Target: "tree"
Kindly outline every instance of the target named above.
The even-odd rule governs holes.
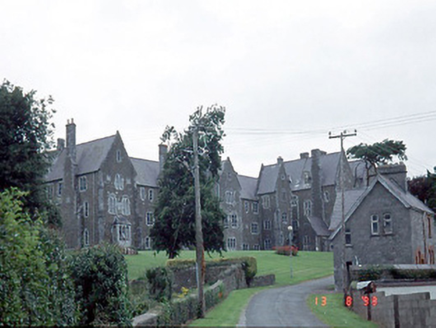
[[[183,247],[193,247],[195,243],[195,200],[194,179],[192,171],[193,167],[193,128],[178,134],[173,127],[167,127],[161,137],[162,142],[170,142],[170,146],[161,176],[158,183],[160,189],[155,212],[156,221],[151,231],[151,236],[154,248],[159,251],[165,251],[170,259],[176,257]],[[224,122],[225,109],[217,106],[211,106],[203,116],[200,109],[190,116],[191,127],[198,124],[198,119],[202,117],[201,121],[202,131],[199,138],[199,146],[201,155],[199,159],[201,195],[202,223],[205,251],[210,252],[216,251],[220,252],[224,249],[223,220],[225,216],[219,205],[219,199],[214,192],[218,177],[218,173],[221,166],[221,154],[223,150],[221,142],[224,133],[221,127]]]
[[[419,199],[434,211],[436,211],[436,176],[427,171],[427,176],[422,176],[416,177],[408,181],[408,188],[411,194],[415,195]]]
[[[53,215],[48,220],[55,224],[56,215],[46,200],[43,190],[43,179],[50,165],[49,158],[47,152],[53,144],[52,139],[54,125],[49,122],[55,110],[48,108],[53,102],[53,98],[43,99],[35,99],[35,90],[26,93],[19,87],[13,85],[5,80],[0,87],[0,112],[1,116],[0,127],[0,192],[9,188],[14,187],[26,192],[23,205],[33,216],[38,211],[46,210]]]

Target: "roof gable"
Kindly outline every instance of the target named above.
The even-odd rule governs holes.
[[[152,187],[158,187],[158,178],[160,173],[160,169],[159,162],[155,161],[141,159],[135,158],[130,158],[130,159],[137,174],[136,177],[136,184],[140,185]]]

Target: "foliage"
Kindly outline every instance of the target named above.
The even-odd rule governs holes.
[[[436,211],[436,176],[427,171],[427,176],[422,176],[416,177],[408,181],[408,188],[411,194],[415,195],[419,199],[434,211]]]
[[[276,254],[290,256],[290,253],[292,249],[292,256],[297,256],[298,254],[298,247],[294,246],[295,245],[291,246],[288,245],[284,246],[279,246],[275,247],[275,252]]]
[[[49,231],[43,226],[41,217],[32,219],[27,213],[23,211],[23,204],[20,199],[26,194],[13,189],[4,191],[0,195],[0,323],[7,325],[74,325],[76,321],[76,310],[74,302],[74,291],[72,282],[69,275],[63,244],[53,231]]]
[[[387,269],[383,266],[379,265],[369,265],[358,269],[355,273],[352,274],[356,276],[352,279],[355,279],[358,281],[378,280],[382,278]]]
[[[170,300],[172,295],[172,291],[173,279],[171,270],[167,270],[166,268],[162,267],[155,268],[149,269],[146,272],[147,283],[149,294],[151,298],[157,300],[155,301],[161,302],[165,300]]]
[[[359,158],[364,160],[370,163],[374,166],[377,164],[386,164],[393,161],[393,156],[397,156],[401,160],[407,160],[407,156],[405,155],[406,147],[402,141],[397,141],[386,139],[381,142],[377,142],[371,145],[369,145],[362,143],[356,146],[351,147],[347,151],[349,158]]]
[[[50,165],[49,157],[46,152],[51,148],[54,125],[49,122],[55,110],[49,108],[53,102],[53,98],[43,99],[35,99],[36,91],[25,92],[19,87],[13,85],[5,80],[0,86],[0,113],[2,118],[0,122],[0,191],[13,187],[28,192],[24,199],[24,206],[30,211],[32,215],[36,215],[36,211],[47,210],[49,223],[59,225],[59,218],[56,212],[49,204],[43,191],[43,179]]]
[[[193,126],[200,127],[202,132],[199,139],[199,146],[201,154],[199,159],[202,218],[202,224],[205,252],[220,252],[224,247],[222,223],[225,215],[220,207],[219,200],[214,191],[218,176],[218,172],[221,166],[221,159],[220,155],[223,151],[221,141],[224,134],[221,126],[224,122],[224,108],[212,105],[203,116],[202,110],[197,110],[190,118],[191,128],[183,133],[177,133],[173,127],[167,127],[161,139],[164,142],[171,143],[161,176],[158,182],[160,190],[155,211],[156,220],[151,232],[154,248],[158,251],[165,251],[170,259],[178,255],[183,247],[193,247],[195,243],[195,203],[194,180],[192,172],[193,164]]]
[[[72,263],[73,277],[76,289],[76,300],[81,312],[80,325],[89,325],[116,324],[126,326],[130,326],[131,313],[129,312],[128,299],[127,272],[127,265],[118,246],[107,244],[103,244],[88,249],[84,249],[73,255]]]

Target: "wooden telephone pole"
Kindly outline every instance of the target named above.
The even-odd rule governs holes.
[[[343,162],[345,154],[343,146],[343,141],[346,137],[355,136],[357,135],[357,131],[355,129],[353,133],[347,133],[347,131],[343,131],[338,135],[333,136],[329,131],[329,139],[340,138],[341,153],[340,162],[340,173],[341,195],[341,255],[341,259],[342,281],[344,296],[344,303],[348,293],[348,274],[346,264],[346,254],[345,250],[346,246],[346,238],[345,215],[345,195],[344,188],[345,190],[344,171],[344,164]]]

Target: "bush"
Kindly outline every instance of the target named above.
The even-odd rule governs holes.
[[[127,265],[123,256],[118,246],[106,244],[97,246],[83,250],[78,253],[73,255],[72,264],[72,274],[76,288],[76,301],[80,307],[81,315],[79,325],[92,325],[115,324],[126,326],[131,326],[131,315],[128,304]]]
[[[172,295],[172,291],[173,279],[171,271],[163,267],[159,267],[155,268],[151,268],[146,271],[147,284],[150,297],[155,300],[159,302],[166,300],[171,300]]]
[[[23,212],[21,198],[26,194],[15,189],[0,193],[0,321],[1,325],[20,326],[74,325],[76,321],[76,308],[74,302],[74,291],[72,282],[69,276],[63,245],[56,234],[44,228],[42,215],[31,219],[27,213]]]
[[[297,256],[298,254],[298,247],[294,246],[290,246],[289,245],[285,246],[280,246],[274,247],[275,251],[276,254],[290,256],[290,251],[292,251],[292,256]]]

